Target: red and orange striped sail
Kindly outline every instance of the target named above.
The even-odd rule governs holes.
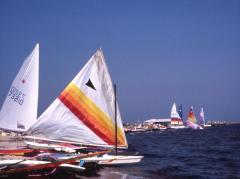
[[[193,111],[193,107],[191,107],[188,115],[188,120],[194,123],[198,123],[197,122],[195,115]]]
[[[61,93],[58,97],[40,117],[37,123],[29,130],[29,134],[53,140],[61,140],[79,143],[88,145],[105,146],[115,146],[115,131],[114,108],[114,99],[115,99],[112,82],[106,65],[102,51],[98,50],[91,58],[88,62],[72,81]],[[119,147],[127,148],[127,143],[118,106],[117,104],[117,127],[118,125],[117,142]]]
[[[111,145],[115,145],[115,144],[114,125],[111,120],[98,106],[79,89],[74,83],[70,83],[65,90],[61,93],[59,97],[58,97],[63,104],[80,120],[90,129],[108,144]],[[118,126],[118,145],[122,145],[122,146],[126,145],[124,136],[122,132]]]

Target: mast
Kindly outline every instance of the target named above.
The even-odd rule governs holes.
[[[117,103],[115,104],[114,88],[103,54],[102,50],[98,50],[92,56],[86,64],[49,107],[45,111],[39,118],[35,124],[30,128],[26,134],[35,137],[40,137],[49,140],[72,142],[78,144],[97,146],[105,146],[114,150],[117,140],[117,147],[126,148],[128,147],[126,137],[124,131],[120,114]],[[117,136],[114,134],[116,129],[117,129]],[[114,127],[117,123],[117,128]]]
[[[117,106],[116,91],[116,84],[114,84],[114,112],[115,126],[115,155],[119,154],[117,152]]]

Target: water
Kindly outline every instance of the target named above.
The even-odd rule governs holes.
[[[75,173],[71,174],[67,173],[63,174],[57,174],[50,177],[51,178],[80,178],[103,179],[107,178],[126,179],[156,178],[161,179],[169,179],[173,178],[179,179],[194,178],[192,179],[205,178],[211,178],[215,179],[228,178],[240,178],[240,125],[229,125],[225,126],[212,127],[207,129],[201,130],[182,129],[176,130],[168,130],[161,132],[138,133],[132,134],[127,134],[127,136],[129,147],[128,151],[132,153],[138,153],[145,156],[142,162],[138,164],[118,167],[103,167],[86,176],[79,175]]]
[[[117,167],[106,167],[99,170],[95,176],[91,177],[93,178],[157,178],[161,179],[182,178],[227,178],[240,178],[240,125],[229,125],[225,126],[213,127],[207,129],[201,130],[181,129],[183,130],[169,130],[161,132],[155,132],[132,134],[128,134],[127,137],[129,145],[129,151],[134,152],[138,151],[140,155],[144,155],[144,160],[140,163],[141,164]]]

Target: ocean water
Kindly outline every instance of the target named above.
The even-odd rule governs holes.
[[[151,178],[168,179],[175,178],[180,179],[191,178],[195,179],[202,178],[211,178],[215,179],[223,178],[223,179],[227,178],[231,179],[236,178],[240,178],[240,125],[228,125],[224,126],[217,126],[202,130],[181,129],[179,130],[168,130],[161,132],[137,133],[131,134],[127,134],[127,137],[129,145],[129,151],[135,153],[137,152],[145,157],[140,164],[117,167],[106,167],[99,169],[95,174],[88,176],[91,178],[123,178],[121,179],[130,178]]]
[[[196,179],[200,178],[221,179],[230,178],[228,179],[240,178],[240,125],[228,125],[224,126],[217,126],[202,130],[181,129],[175,130],[158,131],[145,133],[133,133],[127,134],[127,138],[129,145],[128,153],[143,155],[144,157],[143,161],[138,164],[114,167],[99,167],[94,171],[84,175],[72,172],[70,173],[64,171],[44,178],[76,178],[107,179],[143,179],[147,178],[168,179],[184,179],[191,178]]]

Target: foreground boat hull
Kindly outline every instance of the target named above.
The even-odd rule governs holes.
[[[86,162],[95,162],[99,165],[119,165],[130,164],[137,163],[141,162],[141,161],[143,158],[143,156],[130,156],[116,155],[118,156],[112,155],[107,155],[109,154],[101,156],[88,158],[84,159],[81,160],[84,160]]]
[[[27,145],[28,147],[32,149],[45,150],[49,150],[62,151],[70,153],[72,153],[76,152],[76,149],[81,149],[81,147],[73,147],[75,148],[71,147],[63,146],[54,144],[42,143],[32,142],[28,141],[24,141]]]

